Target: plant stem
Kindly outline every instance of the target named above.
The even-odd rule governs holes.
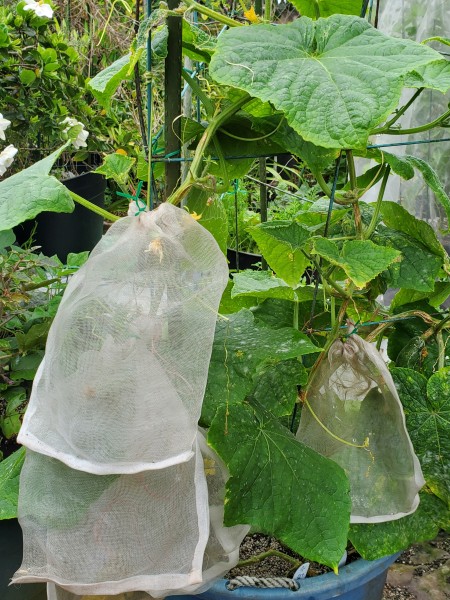
[[[331,197],[331,190],[327,183],[325,181],[322,174],[320,173],[315,173],[315,177],[318,184],[326,196],[329,198]]]
[[[413,95],[409,101],[401,108],[395,113],[394,117],[385,124],[384,127],[389,128],[395,123],[398,121],[398,120],[407,110],[414,102],[422,92],[425,88],[419,88]]]
[[[327,355],[328,351],[333,343],[339,335],[340,327],[346,313],[347,308],[351,298],[351,295],[355,288],[354,284],[350,284],[347,297],[343,301],[333,328],[327,337],[327,340],[323,349],[312,368],[309,374],[308,380],[303,393],[305,399],[306,397],[307,391],[314,379],[318,369],[321,363]]]
[[[61,282],[61,278],[57,277],[56,278],[52,278],[47,280],[43,280],[39,282],[23,286],[22,289],[24,291],[30,291],[44,287],[47,287],[57,282]]]
[[[299,329],[299,301],[297,300],[294,301],[293,321],[293,328],[297,330]]]
[[[69,190],[69,193],[74,201],[80,204],[86,208],[97,214],[101,216],[106,220],[113,222],[118,221],[120,217],[109,212],[102,208],[97,206],[89,201],[85,199],[73,192]]]
[[[184,0],[184,3],[188,5],[190,9],[196,10],[200,13],[205,15],[215,20],[231,27],[239,26],[243,26],[244,24],[237,21],[205,6],[196,2],[195,0]]]
[[[357,192],[357,179],[354,159],[353,154],[351,150],[346,150],[347,166],[349,177],[349,181],[352,192]],[[363,235],[362,226],[361,214],[358,199],[357,199],[352,203],[353,207],[354,222],[357,234],[357,238],[362,239]]]
[[[197,147],[191,167],[190,172],[195,180],[198,176],[198,171],[202,162],[204,153],[212,138],[218,129],[246,103],[247,103],[250,97],[247,93],[243,98],[231,104],[211,120],[200,141]]]
[[[245,560],[239,561],[237,566],[240,567],[258,563],[268,557],[275,556],[283,559],[290,563],[297,568],[301,566],[302,562],[280,551],[273,549],[267,551],[257,555]]]
[[[315,13],[316,19],[319,19],[320,17],[320,8],[318,0],[313,0],[313,2]]]
[[[331,295],[330,300],[331,304],[330,309],[331,323],[331,327],[334,328],[336,321],[336,308],[335,297]]]
[[[201,101],[205,109],[206,113],[208,117],[212,117],[214,113],[214,105],[211,101],[206,95],[203,91],[198,82],[194,79],[183,69],[181,73],[183,78],[189,85],[192,89],[196,95]]]
[[[199,173],[202,163],[204,154],[213,137],[221,126],[245,104],[249,101],[250,97],[247,93],[246,95],[230,105],[218,114],[211,120],[197,146],[190,170],[189,177],[187,177],[184,183],[167,198],[167,202],[177,205],[182,199],[190,188],[200,179]]]
[[[377,225],[378,219],[380,212],[383,199],[390,173],[390,166],[388,165],[384,174],[383,177],[380,188],[375,207],[371,220],[368,226],[363,235],[364,239],[369,239],[373,233]]]
[[[438,345],[438,368],[439,370],[444,368],[445,364],[445,347],[443,339],[442,330],[439,330],[439,331],[436,336],[437,341]]]
[[[264,17],[267,22],[270,22],[271,20],[271,6],[272,0],[264,0]]]
[[[431,129],[435,127],[440,125],[440,123],[450,117],[450,109],[431,122],[414,128],[406,129],[391,129],[384,127],[378,130],[374,130],[371,134],[378,134],[383,133],[391,135],[406,135],[420,133]]]
[[[147,140],[145,121],[143,111],[143,100],[142,96],[140,72],[139,65],[139,60],[134,67],[134,76],[136,91],[136,99],[139,125],[145,154],[147,158],[149,153],[148,138]],[[140,1],[136,1],[135,14],[135,18],[134,31],[136,37],[139,31],[140,13]]]
[[[354,153],[350,150],[346,150],[347,165],[350,183],[351,188],[353,191],[357,189],[357,181],[355,165],[353,154]]]
[[[411,310],[395,315],[395,319],[388,319],[384,322],[380,323],[366,338],[366,341],[370,342],[375,340],[381,332],[382,333],[388,327],[392,326],[392,323],[416,316],[422,319],[426,323],[433,326],[421,335],[422,339],[427,339],[436,332],[436,326],[439,325],[443,326],[447,318],[441,321],[437,321],[427,313],[423,311]],[[448,319],[450,319],[449,315]]]
[[[438,322],[434,327],[434,333],[437,333],[441,331],[447,324],[450,320],[450,315],[448,315],[448,316]]]
[[[330,277],[326,278],[322,278],[333,288],[337,291],[339,295],[345,298],[349,298],[350,297],[348,293],[336,282]]]

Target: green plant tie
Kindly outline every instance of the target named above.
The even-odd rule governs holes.
[[[348,339],[353,335],[358,333],[360,322],[361,324],[361,320],[360,319],[354,324],[353,325],[353,329],[348,334],[343,336],[344,341]],[[385,322],[387,321],[382,321]]]
[[[145,211],[147,207],[146,202],[142,199],[140,197],[141,192],[142,188],[144,182],[140,180],[137,186],[135,194],[130,194],[122,192],[116,192],[117,195],[123,197],[128,198],[132,201],[135,201],[138,211],[135,216],[139,215],[141,212]],[[142,203],[142,206],[139,204]]]

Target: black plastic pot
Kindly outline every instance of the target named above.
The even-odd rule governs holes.
[[[227,258],[229,262],[229,268],[232,270],[257,269],[260,267],[256,264],[261,262],[261,255],[239,251],[237,253],[235,249],[229,248],[227,250]]]
[[[22,244],[28,240],[36,224],[36,230],[33,236],[34,241],[33,245],[39,245],[43,254],[47,256],[57,255],[62,262],[66,262],[67,255],[73,252],[75,253],[93,249],[102,236],[103,232],[103,218],[75,202],[75,210],[71,213],[42,212],[33,221],[29,221],[14,229],[18,243]],[[104,207],[104,195],[106,187],[106,181],[102,175],[90,172],[62,182],[68,189],[98,206]]]
[[[47,600],[46,584],[33,584],[13,585],[8,587],[10,580],[14,573],[21,565],[23,548],[22,541],[22,531],[16,519],[0,521],[0,596],[1,600]]]

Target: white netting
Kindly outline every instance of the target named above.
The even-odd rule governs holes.
[[[216,455],[209,449],[197,425],[205,388],[218,306],[229,275],[225,259],[211,235],[186,212],[167,204],[156,210],[119,221],[109,231],[68,286],[48,338],[45,357],[35,379],[32,396],[19,439],[28,449],[21,477],[18,515],[24,534],[24,562],[12,580],[17,583],[47,581],[49,600],[74,600],[99,596],[119,600],[142,600],[203,590],[237,563],[239,546],[249,527],[223,527],[223,503],[227,471]]]
[[[185,211],[164,203],[157,210],[134,217],[127,217],[114,224],[93,251],[88,261],[70,281],[48,337],[45,358],[36,378],[30,403],[19,438],[20,443],[38,452],[57,458],[74,468],[97,474],[134,473],[152,468],[161,468],[190,458],[206,382],[218,305],[228,277],[226,260],[212,236]]]
[[[53,581],[71,591],[82,594],[110,594],[138,590],[149,590],[156,596],[162,596],[161,590],[182,588],[202,581],[202,561],[208,535],[208,498],[201,454],[188,461],[164,469],[152,470],[131,475],[113,475],[101,476],[72,469],[59,461],[28,450],[21,480],[19,516],[24,535],[23,563],[13,579],[18,582],[39,581]]]
[[[321,454],[330,458],[343,467],[349,477],[352,502],[351,522],[379,522],[397,519],[415,511],[419,501],[418,492],[424,483],[420,466],[407,433],[403,411],[393,380],[381,356],[373,345],[366,342],[357,335],[352,335],[345,342],[338,340],[331,346],[327,359],[322,362],[309,389],[307,399],[315,416],[307,406],[303,407],[297,438]],[[367,447],[355,447],[364,445],[367,440]]]
[[[76,600],[86,595],[107,595],[113,598],[134,600],[203,591],[237,563],[240,543],[248,531],[248,526],[223,527],[223,500],[227,471],[199,433],[194,457],[190,460],[167,468],[130,475],[113,475],[101,476],[74,470],[57,460],[28,450],[21,478],[19,517],[24,533],[24,560],[14,579],[15,583],[50,581],[49,599]]]

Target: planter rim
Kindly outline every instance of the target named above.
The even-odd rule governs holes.
[[[339,570],[339,575],[328,573],[315,577],[307,578],[301,581],[299,590],[293,591],[283,588],[263,588],[241,587],[231,591],[226,588],[227,580],[221,579],[199,597],[217,596],[221,597],[226,595],[230,599],[233,595],[240,598],[265,599],[269,593],[271,600],[285,600],[291,598],[313,598],[319,600],[339,596],[344,592],[361,586],[376,577],[388,568],[401,554],[401,552],[372,561],[360,559],[346,565]]]

